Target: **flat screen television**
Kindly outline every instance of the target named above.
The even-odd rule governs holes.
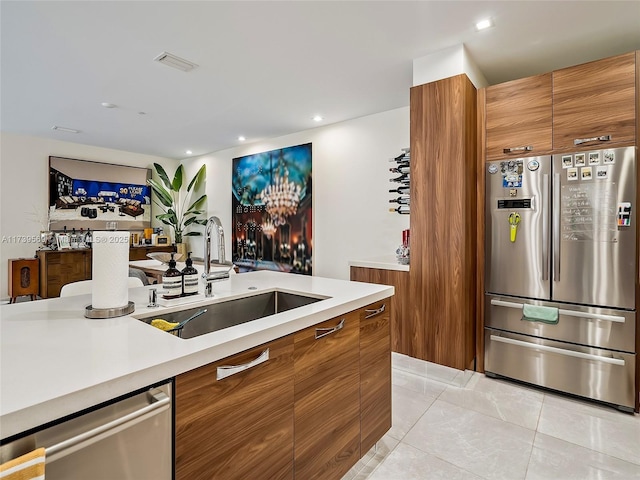
[[[85,228],[90,228],[94,230],[104,230],[109,228],[108,222],[116,222],[116,230],[139,230],[151,227],[151,190],[147,183],[147,179],[151,178],[151,169],[50,156],[49,161],[49,209],[50,231],[61,231],[66,226],[67,230]]]

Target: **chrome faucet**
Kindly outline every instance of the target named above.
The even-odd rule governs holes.
[[[230,270],[234,267],[233,263],[226,261],[225,249],[224,230],[220,220],[217,216],[213,216],[208,219],[205,229],[204,240],[204,272],[202,276],[205,284],[205,296],[209,297],[213,296],[212,289],[212,282],[228,279]],[[213,262],[213,266],[224,266],[229,268],[226,272],[222,271],[211,273],[210,270],[212,264],[211,255],[211,236],[215,236],[217,243],[218,256],[217,260]]]

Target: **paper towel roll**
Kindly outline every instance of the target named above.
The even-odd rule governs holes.
[[[128,285],[129,251],[130,233],[114,231],[94,231],[93,236],[92,269],[92,309],[106,309],[124,307],[128,305]]]

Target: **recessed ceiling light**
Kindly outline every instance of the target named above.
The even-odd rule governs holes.
[[[323,117],[319,115],[315,115],[313,118],[314,121],[319,122],[323,120]]]
[[[475,24],[476,31],[480,31],[489,28],[493,26],[493,22],[491,18],[487,18],[480,21]]]
[[[53,127],[52,125],[52,130],[57,130],[66,132],[71,133],[79,133],[80,131],[75,129],[64,127],[54,125]]]
[[[246,139],[247,138],[241,135],[239,137],[238,135],[238,140],[241,141],[245,141]]]
[[[101,105],[102,106],[106,108],[116,108],[117,106],[117,105],[110,103],[106,102],[102,102]]]
[[[193,152],[190,150],[186,150],[186,152],[184,152],[188,155],[191,155]]]

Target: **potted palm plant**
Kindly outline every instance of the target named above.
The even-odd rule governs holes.
[[[202,233],[195,231],[184,232],[191,224],[206,224],[206,218],[199,217],[205,212],[204,208],[208,196],[204,194],[192,202],[192,195],[202,184],[206,176],[206,164],[202,166],[188,184],[185,191],[181,191],[183,186],[184,168],[181,164],[177,169],[171,181],[164,168],[159,163],[154,163],[154,169],[160,181],[149,179],[148,183],[157,197],[156,205],[160,207],[163,213],[155,215],[162,223],[169,226],[174,230],[175,242],[178,253],[186,254],[183,242],[183,236],[197,236]]]

